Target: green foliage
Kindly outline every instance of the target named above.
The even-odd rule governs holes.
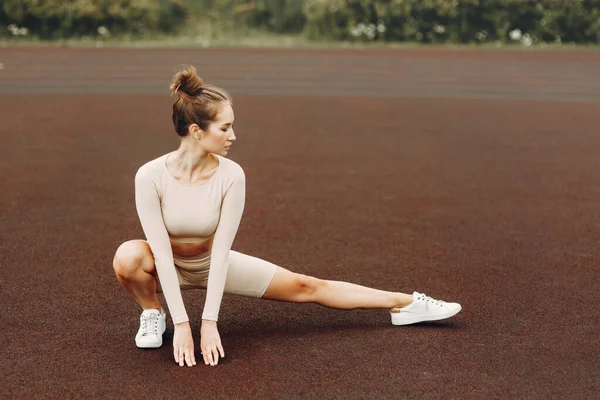
[[[521,43],[527,46],[537,43],[600,43],[600,0],[68,0],[0,0],[0,36],[33,36],[52,39],[79,36],[139,35],[158,32],[177,33],[183,25],[187,34],[192,33],[199,37],[216,37],[220,35],[243,37],[250,32],[257,31],[286,34],[304,33],[306,37],[316,40],[337,40],[361,42],[377,41],[381,42],[468,43],[504,42]]]
[[[429,43],[448,43],[516,42],[521,40],[526,46],[538,42],[559,42],[596,43],[600,40],[600,0],[324,0],[306,0],[304,7],[306,18],[305,32],[310,38],[358,41],[413,41]]]
[[[72,0],[68,1],[60,0],[1,0],[0,5],[0,34],[19,35],[14,33],[16,29],[26,29],[26,34],[47,39],[63,38],[82,35],[105,36],[112,34],[137,34],[156,31],[173,31],[185,19],[187,12],[184,4],[179,0]]]
[[[250,28],[259,29],[279,33],[298,33],[302,31],[305,23],[305,19],[302,9],[303,0],[256,0],[252,1],[246,0],[187,0],[188,6],[197,19],[210,22],[216,26],[233,30],[244,31]]]
[[[301,32],[306,21],[302,10],[302,1],[296,0],[256,0],[251,3],[253,7],[252,11],[248,18],[248,23],[254,27],[264,27],[274,32],[285,33]]]

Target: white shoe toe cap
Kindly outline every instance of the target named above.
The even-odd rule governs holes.
[[[154,335],[146,335],[138,338],[136,338],[136,343],[137,347],[144,348],[156,348],[161,346],[162,344],[162,338],[160,338]]]

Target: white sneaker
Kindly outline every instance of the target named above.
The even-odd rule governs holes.
[[[391,313],[392,325],[406,325],[426,321],[432,321],[439,320],[451,317],[457,314],[461,309],[461,305],[457,303],[448,303],[441,300],[437,300],[417,292],[413,292],[413,302],[409,305],[405,307],[396,309]]]
[[[154,309],[147,310],[144,310],[140,317],[140,327],[136,335],[135,340],[137,347],[142,348],[159,348],[162,344],[162,336],[166,329],[166,314]]]

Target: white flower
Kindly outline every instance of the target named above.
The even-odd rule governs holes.
[[[367,28],[366,29],[365,33],[367,37],[367,38],[371,40],[375,38],[376,26],[373,24],[369,24]]]
[[[354,27],[350,29],[350,35],[356,38],[363,35],[367,37],[367,38],[371,40],[375,38],[377,31],[382,32],[379,27],[373,24],[369,24],[367,25],[363,23],[359,23]],[[386,29],[383,27],[383,31]]]
[[[29,32],[28,28],[23,27],[19,28],[16,24],[10,24],[7,28],[11,33],[14,36],[26,36],[30,33]]]
[[[522,38],[521,43],[526,47],[528,47],[532,45],[533,41],[530,35],[529,34],[525,34]]]
[[[354,26],[356,27],[351,28],[350,32],[351,36],[355,37],[359,37],[362,33],[362,31],[358,26]]]
[[[479,41],[485,41],[485,40],[487,37],[487,33],[484,29],[483,31],[477,32],[475,35],[476,39]]]
[[[100,34],[102,36],[108,36],[110,34],[108,29],[104,26],[99,26],[97,30],[98,34]]]
[[[515,29],[509,32],[509,36],[511,39],[516,41],[521,39],[522,37],[522,32],[519,30],[521,29]]]
[[[377,26],[377,31],[380,33],[384,33],[386,30],[386,28],[383,22],[380,21]]]
[[[439,34],[443,34],[445,32],[446,28],[442,25],[438,25],[436,24],[434,28],[434,31]]]

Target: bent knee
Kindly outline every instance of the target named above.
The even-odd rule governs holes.
[[[295,278],[294,283],[296,294],[304,301],[313,301],[318,295],[321,290],[327,285],[326,281],[316,278],[304,275],[298,274]]]
[[[154,262],[150,248],[146,242],[139,240],[131,240],[120,245],[115,254],[113,261],[113,267],[116,274],[125,279],[129,278],[135,275],[136,271],[141,268],[145,270],[152,269]]]

